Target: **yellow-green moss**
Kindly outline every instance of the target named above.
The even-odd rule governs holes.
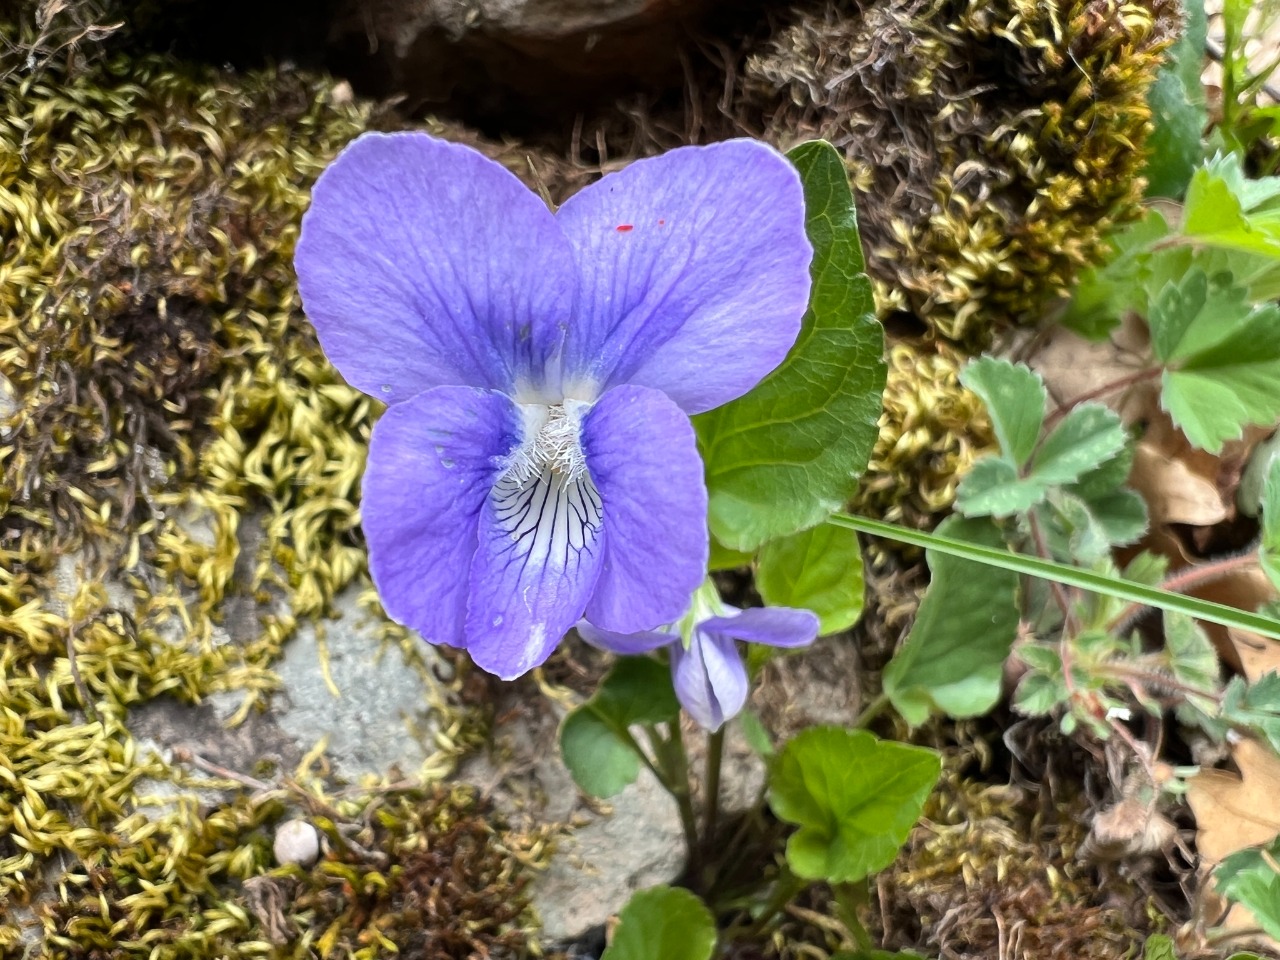
[[[486,820],[487,811],[468,788],[439,788],[364,792],[354,798],[332,798],[293,791],[323,835],[326,854],[312,867],[272,867],[270,822],[282,816],[287,791],[256,797],[244,796],[207,814],[182,801],[177,811],[155,822],[134,818],[118,826],[119,843],[61,877],[59,902],[44,912],[43,956],[54,958],[188,958],[315,957],[366,960],[397,955],[428,958],[486,956],[495,950],[512,957],[527,955],[525,880],[518,860]]]
[[[298,302],[290,259],[311,182],[346,142],[378,121],[378,111],[327,77],[271,70],[239,74],[92,46],[72,52],[30,18],[22,27],[0,22],[0,426],[0,903],[0,950],[21,953],[23,936],[40,935],[32,956],[190,958],[281,956],[371,957],[420,943],[424,891],[402,878],[422,850],[454,850],[458,886],[445,906],[456,949],[523,948],[516,863],[466,791],[373,790],[330,801],[323,780],[197,805],[190,775],[161,759],[129,731],[129,710],[162,696],[192,704],[221,689],[244,692],[241,717],[277,685],[270,665],[300,620],[324,616],[339,589],[368,587],[355,503],[375,403],[343,384],[322,355]],[[324,818],[337,852],[289,888],[289,944],[266,943],[242,883],[263,873],[269,858],[269,829],[289,802]],[[451,703],[436,770],[477,738],[475,718]],[[219,625],[233,591],[260,606],[255,635],[230,641]],[[171,808],[146,802],[156,784],[179,787]],[[387,623],[385,642],[408,643],[407,633]]]
[[[957,957],[1002,956],[1014,960],[1068,957],[1078,960],[1105,960],[1138,955],[1147,935],[1165,921],[1158,896],[1125,874],[1094,865],[1076,855],[1087,836],[1093,809],[1076,784],[1057,784],[1051,772],[1043,774],[1045,782],[1018,786],[992,786],[977,775],[972,749],[951,752],[940,783],[894,865],[877,878],[880,906],[876,919],[885,925],[886,945]]]
[[[966,361],[964,355],[944,343],[901,341],[888,346],[888,374],[879,436],[853,507],[861,512],[914,526],[926,526],[951,507],[958,481],[977,458],[994,448],[994,440],[985,408],[979,399],[959,383],[959,373]]]
[[[1106,230],[1136,213],[1142,190],[1143,145],[1151,125],[1146,96],[1177,23],[1177,5],[1166,0],[884,0],[872,4],[823,0],[803,12],[746,63],[745,102],[760,113],[770,134],[788,142],[820,135],[844,149],[854,176],[869,265],[884,307],[912,312],[948,338],[975,344],[988,342],[992,329],[1012,321],[1038,319],[1045,301],[1068,290],[1079,270],[1101,258]]]

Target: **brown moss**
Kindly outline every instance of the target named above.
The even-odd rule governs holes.
[[[941,782],[896,863],[877,878],[879,912],[887,948],[911,948],[960,960],[982,960],[999,955],[1014,960],[1109,960],[1134,954],[1163,913],[1149,885],[1115,873],[1104,873],[1078,856],[1094,807],[1073,783],[1058,791],[1039,784],[1023,787],[991,785],[965,771],[964,757],[952,752]]]
[[[949,338],[982,344],[1001,323],[1038,318],[1046,300],[1066,292],[1080,269],[1101,259],[1106,229],[1135,215],[1141,195],[1142,146],[1150,128],[1146,94],[1177,25],[1177,5],[1163,0],[886,0],[868,5],[826,0],[803,10],[795,22],[747,59],[743,111],[757,110],[768,135],[788,143],[817,136],[830,140],[846,153],[854,178],[869,267],[884,309],[906,309]]]

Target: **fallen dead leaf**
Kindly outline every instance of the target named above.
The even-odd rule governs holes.
[[[1280,642],[1259,635],[1251,632],[1234,628],[1227,628],[1227,634],[1234,647],[1247,680],[1251,683],[1255,682],[1263,675],[1270,672],[1280,672]]]
[[[1134,463],[1129,480],[1131,486],[1142,494],[1148,506],[1151,523],[1155,525],[1174,523],[1198,526],[1208,526],[1227,520],[1229,511],[1215,480],[1196,469],[1191,461],[1173,456],[1145,438],[1136,446]]]
[[[1267,843],[1280,833],[1280,759],[1259,741],[1244,739],[1232,746],[1232,756],[1240,774],[1214,769],[1202,770],[1188,781],[1188,801],[1195,816],[1197,828],[1197,847],[1201,856],[1200,877],[1204,884],[1212,868],[1227,856],[1242,849]],[[1212,924],[1221,932],[1242,935],[1239,945],[1265,951],[1280,951],[1280,944],[1268,937],[1254,933],[1259,926],[1251,912],[1239,904],[1228,905],[1211,884],[1203,889],[1199,911],[1204,923]]]
[[[1233,571],[1228,575],[1186,591],[1189,595],[1249,611],[1255,611],[1264,603],[1278,598],[1275,587],[1259,567],[1251,566]],[[1246,650],[1227,627],[1216,624],[1201,622],[1223,660],[1234,669],[1242,670],[1251,681],[1254,677],[1245,662]],[[1266,647],[1259,648],[1255,645],[1250,654],[1260,653],[1261,657],[1273,656]],[[1269,643],[1254,634],[1240,631],[1241,637],[1254,637],[1261,643]],[[1264,666],[1260,672],[1267,672]]]
[[[1050,408],[1070,401],[1140,372],[1147,364],[1149,349],[1145,327],[1137,318],[1127,320],[1105,340],[1097,342],[1088,340],[1061,326],[1055,328],[1039,343],[1028,362],[1044,379],[1050,398]],[[1127,422],[1139,419],[1156,404],[1153,385],[1147,382],[1097,398],[1120,412]]]
[[[1232,756],[1240,774],[1219,770],[1202,770],[1188,781],[1188,801],[1195,816],[1197,827],[1197,846],[1203,860],[1211,866],[1236,851],[1268,842],[1280,833],[1280,759],[1265,746],[1254,739],[1243,739],[1232,748]]]
[[[1220,454],[1215,455],[1194,447],[1163,410],[1154,405],[1142,414],[1147,426],[1137,447],[1130,483],[1148,502],[1153,526],[1168,523],[1179,523],[1197,527],[1210,526],[1236,517],[1235,497],[1242,473],[1251,452],[1267,434],[1258,428],[1246,427],[1241,439],[1226,442]]]

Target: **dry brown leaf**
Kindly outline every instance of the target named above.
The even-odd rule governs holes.
[[[1187,591],[1188,595],[1224,604],[1246,611],[1256,611],[1263,603],[1277,598],[1276,588],[1258,566],[1250,566],[1233,572],[1229,575]],[[1253,679],[1245,663],[1244,651],[1228,627],[1201,621],[1202,626],[1213,642],[1223,660],[1234,669],[1243,670],[1249,678]]]
[[[1235,498],[1241,474],[1250,452],[1266,434],[1254,428],[1246,428],[1242,439],[1227,442],[1220,454],[1214,455],[1193,446],[1165,412],[1154,406],[1144,413],[1146,428],[1136,451],[1135,466],[1129,482],[1148,500],[1153,526],[1163,523],[1182,523],[1196,527],[1207,527],[1236,517]]]
[[[1196,818],[1198,850],[1206,863],[1215,864],[1236,851],[1268,842],[1280,833],[1280,759],[1264,745],[1252,739],[1245,739],[1234,745],[1232,755],[1240,774],[1219,770],[1202,770],[1188,781],[1188,801]]]
[[[1280,833],[1280,758],[1258,741],[1246,739],[1232,746],[1232,756],[1241,774],[1215,769],[1203,770],[1188,781],[1188,800],[1197,821],[1197,847],[1202,858],[1199,872],[1202,883],[1206,883],[1213,866],[1236,851],[1268,842]],[[1220,932],[1244,934],[1257,929],[1257,921],[1247,909],[1237,903],[1229,905],[1210,884],[1202,893],[1200,911],[1205,922],[1213,924]],[[1250,935],[1239,943],[1263,950],[1280,950],[1280,944],[1262,935]]]
[[[1037,347],[1035,353],[1028,362],[1044,379],[1050,398],[1050,407],[1073,400],[1139,372],[1145,367],[1148,350],[1145,328],[1138,320],[1125,321],[1108,339],[1099,342],[1089,341],[1061,326],[1054,328]],[[1128,423],[1140,418],[1155,405],[1155,396],[1148,382],[1128,391],[1123,390],[1101,396],[1099,400],[1118,410]]]
[[[1176,523],[1198,526],[1208,526],[1227,520],[1229,510],[1213,477],[1207,476],[1195,469],[1190,461],[1172,456],[1145,439],[1137,444],[1133,468],[1129,480],[1132,487],[1141,493],[1148,505],[1152,525]]]
[[[1236,651],[1242,670],[1250,683],[1256,682],[1263,674],[1270,672],[1280,672],[1280,642],[1238,628],[1227,628],[1227,633]]]
[[[1234,946],[1273,955],[1280,954],[1280,943],[1258,932],[1259,924],[1253,913],[1239,903],[1232,903],[1216,891],[1216,884],[1210,883],[1201,895],[1203,902],[1202,911],[1204,916],[1211,919],[1215,933],[1220,936],[1229,935],[1234,937]],[[1201,869],[1202,878],[1207,871]]]

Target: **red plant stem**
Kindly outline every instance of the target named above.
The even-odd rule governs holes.
[[[1112,663],[1103,668],[1106,674],[1127,682],[1131,681],[1145,686],[1162,687],[1190,696],[1195,696],[1218,703],[1222,702],[1222,695],[1213,691],[1206,690],[1184,683],[1166,675],[1128,666],[1122,663]]]
[[[1129,387],[1135,384],[1156,378],[1163,373],[1163,368],[1158,366],[1140,370],[1135,373],[1104,384],[1057,406],[1046,420],[1044,427],[1047,430],[1074,408],[1083,403]]]
[[[1064,685],[1070,698],[1073,702],[1077,693],[1072,675],[1073,657],[1070,645],[1071,636],[1074,632],[1074,619],[1071,608],[1070,598],[1063,586],[1056,582],[1051,582],[1051,589],[1064,617],[1061,636],[1058,643],[1060,660],[1062,664]],[[1045,559],[1052,559],[1035,514],[1027,513],[1030,529],[1038,555]]]
[[[1167,578],[1160,584],[1161,588],[1171,592],[1184,593],[1195,587],[1224,578],[1242,569],[1246,569],[1258,563],[1258,552],[1256,547],[1242,553],[1191,566]],[[1114,632],[1121,632],[1135,621],[1144,613],[1154,608],[1138,603],[1129,603],[1111,623],[1108,628]]]

